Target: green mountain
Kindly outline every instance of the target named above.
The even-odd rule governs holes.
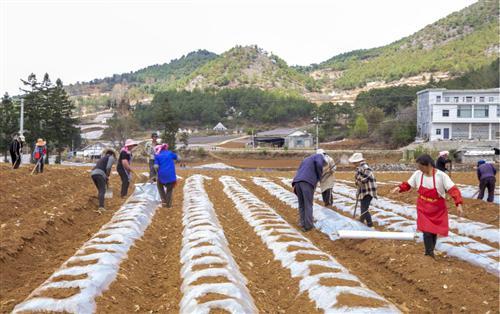
[[[194,70],[217,57],[217,54],[204,50],[198,50],[187,54],[177,59],[173,59],[168,63],[152,65],[134,72],[119,74],[114,74],[113,76],[100,79],[95,79],[89,82],[73,84],[66,87],[66,90],[72,95],[82,95],[100,92],[110,92],[116,84],[121,84],[125,82],[129,85],[134,86],[140,86],[149,91],[156,89],[160,89],[167,86],[173,82],[187,76],[194,71]]]
[[[338,71],[333,83],[334,87],[342,89],[350,89],[363,86],[369,81],[392,81],[426,72],[448,72],[453,76],[475,69],[490,63],[498,57],[499,42],[498,38],[499,20],[499,2],[495,0],[480,0],[474,4],[437,21],[412,35],[385,46],[376,48],[352,51],[338,55],[318,65],[314,65],[302,70],[309,71],[317,70],[324,71]]]
[[[214,89],[226,88],[247,87],[259,88],[265,90],[275,90],[301,94],[311,90],[315,89],[315,81],[307,75],[299,72],[286,64],[284,60],[273,54],[269,54],[262,49],[256,46],[237,46],[208,62],[194,71],[188,76],[176,82],[175,87],[188,90],[213,88]]]

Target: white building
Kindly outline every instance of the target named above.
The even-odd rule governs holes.
[[[499,95],[500,89],[464,90],[432,89],[421,90],[417,94],[417,137],[431,141],[440,140],[495,140],[500,138],[500,99]]]

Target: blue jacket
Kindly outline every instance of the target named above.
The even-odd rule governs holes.
[[[162,150],[159,154],[155,156],[154,164],[159,166],[158,173],[158,181],[163,184],[171,183],[176,181],[176,176],[174,160],[177,160],[177,155],[173,152],[166,150]]]
[[[477,168],[477,175],[479,180],[481,180],[490,177],[495,177],[496,173],[496,169],[495,168],[492,164],[486,163],[482,164]]]
[[[320,180],[322,175],[323,167],[325,163],[323,154],[315,154],[308,157],[302,161],[293,180],[292,185],[293,185],[297,182],[302,182],[300,181],[306,182],[310,184],[315,187]]]

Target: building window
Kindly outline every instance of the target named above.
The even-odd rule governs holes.
[[[436,135],[441,135],[441,129],[436,129]]]
[[[457,103],[459,102],[459,97],[454,97],[454,102]]]
[[[445,117],[449,117],[449,110],[442,110],[442,116]]]
[[[441,96],[436,96],[436,102],[439,103],[441,102]]]
[[[497,117],[500,117],[500,105],[497,105]]]
[[[476,105],[474,108],[474,117],[477,118],[485,118],[489,116],[489,106],[487,105]]]
[[[488,100],[490,102],[494,102],[494,97],[489,97]]]
[[[463,106],[458,106],[457,115],[457,117],[462,118],[471,118],[472,116],[472,106],[470,105],[465,105]]]
[[[445,102],[450,102],[450,97],[444,97]]]
[[[473,102],[473,97],[471,96],[467,96],[466,98],[466,102],[469,103]]]
[[[479,101],[482,102],[486,101],[485,100],[485,97],[479,97]]]

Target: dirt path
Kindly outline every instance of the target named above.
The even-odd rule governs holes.
[[[274,254],[262,242],[254,231],[236,210],[231,200],[222,192],[223,186],[216,176],[204,185],[213,204],[230,245],[230,249],[242,273],[249,281],[247,285],[260,312],[265,313],[290,313],[298,309],[304,313],[319,313],[310,299],[304,294],[299,294],[299,280],[292,278],[290,272],[281,266],[279,261],[274,260]]]
[[[410,242],[382,241],[369,240],[359,241],[338,240],[333,242],[325,235],[317,231],[311,231],[306,235],[314,244],[334,256],[372,289],[397,305],[404,311],[441,312],[457,312],[464,311],[485,312],[497,309],[498,301],[498,278],[478,268],[452,258],[440,257],[435,261],[423,255],[422,245]],[[296,225],[297,217],[296,211],[278,200],[261,188],[248,181],[242,184],[265,202],[269,204],[290,223]]]
[[[181,297],[180,286],[181,284],[179,254],[181,246],[182,232],[182,196],[183,179],[177,185],[174,191],[173,208],[158,208],[151,224],[146,231],[142,239],[129,251],[128,258],[121,264],[117,279],[103,295],[96,300],[98,313],[129,313],[133,312],[144,313],[177,313],[179,309],[179,304]]]
[[[0,213],[2,224],[0,239],[0,301],[0,312],[10,312],[15,305],[20,302],[46,279],[105,223],[109,220],[115,210],[121,206],[123,200],[116,196],[105,204],[109,210],[101,215],[93,211],[97,208],[96,190],[86,170],[79,168],[64,168],[48,167],[43,175],[30,176],[28,167],[20,168],[16,172],[2,167],[0,171],[0,189],[3,195],[8,195],[12,198],[0,198]],[[118,178],[114,177],[111,184],[116,186]]]

